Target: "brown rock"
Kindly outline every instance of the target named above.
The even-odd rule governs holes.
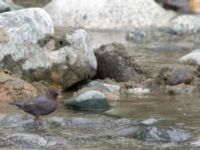
[[[121,44],[117,43],[111,43],[113,44],[104,45],[99,48],[100,49],[95,50],[95,53],[97,60],[98,67],[96,77],[100,79],[111,78],[109,79],[114,79],[119,82],[130,81],[134,81],[138,82],[145,78],[144,73],[145,75],[145,73],[137,63],[133,57],[134,56],[129,56],[126,52],[126,51],[125,47]]]
[[[29,83],[20,79],[7,74],[2,71],[0,73],[0,101],[3,101],[10,102],[17,99],[26,99],[31,97],[37,95],[37,89]]]

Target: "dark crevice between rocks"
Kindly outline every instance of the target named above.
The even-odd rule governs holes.
[[[21,73],[22,68],[21,65],[27,60],[23,58],[18,60],[13,60],[12,56],[10,55],[8,55],[6,56],[2,59],[0,68],[3,70],[7,70],[8,74],[10,71],[10,73],[13,72],[17,75],[21,76],[22,72]]]
[[[47,35],[42,39],[38,40],[38,45],[41,47],[47,47],[49,49],[55,50],[59,50],[61,48],[66,46],[70,46],[71,45],[65,38],[65,36],[58,37],[55,35]]]

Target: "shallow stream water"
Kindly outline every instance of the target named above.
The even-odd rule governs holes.
[[[188,130],[193,134],[193,137],[200,137],[200,94],[191,94],[170,96],[162,93],[153,93],[155,94],[137,95],[131,94],[127,95],[123,95],[120,101],[111,101],[112,109],[102,114],[96,114],[66,110],[63,106],[62,102],[59,103],[59,109],[54,113],[47,117],[44,117],[44,120],[49,119],[52,121],[54,117],[66,119],[68,123],[66,125],[51,126],[48,131],[44,131],[40,132],[36,131],[23,130],[22,132],[38,134],[43,136],[48,135],[61,136],[67,139],[68,146],[58,147],[55,149],[65,149],[98,150],[110,150],[114,149],[119,150],[125,149],[130,150],[139,150],[178,149],[182,150],[195,149],[200,149],[200,147],[194,147],[187,143],[180,144],[168,143],[149,143],[140,141],[130,137],[115,135],[120,128],[125,128],[135,123],[133,121],[140,121],[150,118],[154,118],[161,120],[156,126],[172,127],[176,127]],[[169,65],[181,65],[177,63],[177,59],[195,48],[195,44],[189,40],[190,41],[180,41],[180,45],[184,47],[177,50],[167,50],[167,48],[160,50],[155,48],[151,49],[152,45],[145,44],[141,45],[134,45],[125,41],[125,31],[90,31],[92,46],[94,49],[99,47],[100,45],[115,42],[119,42],[125,45],[129,54],[135,56],[136,61],[143,67],[148,70],[151,70],[151,76],[155,75],[161,67]],[[4,114],[19,115],[25,115],[25,119],[34,119],[13,106],[9,105],[5,103],[1,103],[0,108],[0,115]],[[65,100],[70,97],[73,93],[69,93],[64,96]],[[0,132],[5,129],[1,124],[0,126]],[[18,128],[12,129],[16,132],[21,131]],[[9,128],[7,132],[11,132]],[[62,97],[60,101],[64,100]]]

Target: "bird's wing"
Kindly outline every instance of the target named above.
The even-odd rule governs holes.
[[[44,103],[38,103],[31,102],[24,104],[22,109],[26,112],[30,113],[34,115],[39,115],[43,113],[44,111],[45,113],[45,108],[49,106],[47,106],[47,103],[42,102]]]

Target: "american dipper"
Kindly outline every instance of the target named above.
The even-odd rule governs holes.
[[[34,98],[29,99],[29,101],[25,102],[14,102],[13,104],[17,106],[25,112],[26,112],[35,116],[35,123],[38,124],[39,122],[39,116],[46,115],[47,115],[55,111],[57,107],[57,99],[59,92],[54,89],[48,89],[45,93],[45,94],[38,96],[32,97]]]

